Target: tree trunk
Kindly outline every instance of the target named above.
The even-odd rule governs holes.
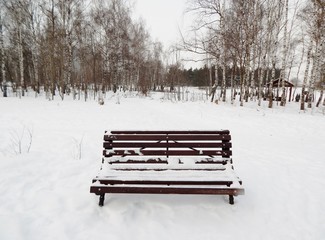
[[[2,83],[0,81],[0,86],[2,85],[3,97],[7,97],[7,88],[5,76],[5,62],[4,57],[5,59],[4,50],[3,32],[2,27],[3,27],[1,13],[0,11],[0,43],[1,53],[0,51],[1,57],[1,69]]]
[[[285,0],[285,20],[284,31],[283,46],[282,61],[282,65],[280,75],[280,80],[282,80],[282,91],[281,102],[280,106],[285,106],[286,102],[286,95],[285,78],[285,74],[286,66],[287,56],[289,45],[288,43],[287,45],[287,30],[288,12],[288,0]]]
[[[219,59],[216,59],[215,72],[215,81],[214,85],[215,87],[214,96],[216,95],[219,82],[218,72],[219,64]],[[216,97],[218,99],[216,100],[220,100],[218,98],[218,93]]]
[[[226,59],[225,54],[224,52],[223,70],[222,68],[223,74],[222,89],[222,101],[225,102],[226,100]]]
[[[22,36],[22,32],[21,15],[21,8],[19,11],[18,34],[18,49],[19,65],[20,81],[20,85],[21,95],[24,96],[25,87],[24,74],[24,70],[23,53],[23,49]]]
[[[250,52],[250,48],[251,47],[247,46],[246,55],[245,73],[245,79],[244,83],[245,85],[245,89],[244,94],[245,102],[248,102],[249,94],[250,75],[251,59]]]
[[[307,100],[307,107],[310,108],[312,107],[312,103],[314,95],[315,82],[316,68],[315,57],[313,57],[313,62],[311,71],[311,75],[308,87]],[[317,49],[317,46],[316,47]]]
[[[231,99],[231,104],[235,103],[234,102],[234,77],[236,69],[236,63],[235,65],[234,63],[233,68],[231,72],[231,91],[230,95]]]
[[[272,68],[271,79],[268,92],[269,94],[269,103],[268,107],[271,108],[273,107],[273,82],[275,79],[275,74],[277,58],[276,53],[277,55],[278,41],[278,37],[280,29],[280,24],[279,22],[281,18],[281,10],[282,0],[279,0],[277,8],[275,8],[274,12],[278,11],[278,13],[272,16],[274,17],[270,20],[274,22],[274,23],[272,27],[273,29],[273,41],[274,43],[272,47],[273,47],[272,58]]]
[[[210,58],[209,58],[208,62],[209,61],[208,69],[209,67],[209,83],[208,90],[208,94],[211,95],[212,87],[212,66]]]
[[[310,61],[311,56],[312,44],[313,44],[311,40],[310,43],[307,53],[307,63],[304,75],[303,84],[302,84],[301,101],[300,110],[305,110],[305,90],[307,82],[308,74],[309,73]]]
[[[258,88],[258,106],[261,106],[262,96],[262,83],[264,78],[266,66],[266,55],[264,55],[262,61],[262,66],[260,72]]]
[[[324,92],[322,88],[320,94],[320,95],[316,105],[316,107],[320,107],[319,106],[322,100],[323,96],[323,92]]]
[[[250,95],[250,100],[253,100],[254,98],[256,81],[255,80],[255,70],[257,58],[256,56],[257,52],[257,51],[256,47],[257,48],[256,44],[254,44],[253,53],[253,59],[252,72],[250,84],[250,90],[251,88]],[[258,62],[258,68],[259,66],[259,60]]]
[[[222,97],[222,101],[225,102],[226,100],[226,42],[225,35],[226,29],[224,16],[221,16],[221,31],[223,35],[222,38],[222,45],[223,49],[222,56],[223,56],[222,61],[223,61],[222,68],[223,73],[222,82],[222,92],[221,90]],[[225,1],[223,4],[223,11],[225,8]]]
[[[271,108],[273,107],[273,82],[275,78],[275,61],[277,60],[273,59],[272,61],[272,65],[271,80],[269,84],[268,93],[269,102],[268,107]],[[273,57],[275,57],[274,55]]]

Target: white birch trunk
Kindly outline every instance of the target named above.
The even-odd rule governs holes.
[[[37,43],[37,36],[35,28],[34,23],[32,23],[33,28],[32,45],[31,50],[32,48],[32,59],[34,70],[34,84],[36,84],[36,88],[34,87],[35,91],[36,89],[36,94],[39,94],[40,89],[39,88],[39,53]]]
[[[313,99],[315,84],[315,80],[317,72],[317,62],[315,54],[312,57],[313,65],[312,63],[311,75],[308,87],[307,100],[307,107],[310,108],[312,107],[312,103]],[[318,49],[317,43],[316,46],[316,53]]]
[[[272,62],[272,63],[271,80],[269,85],[268,94],[269,102],[268,107],[271,108],[273,107],[273,81],[275,80],[275,76],[276,60],[277,60],[276,55],[276,51],[277,43],[275,43],[273,47]]]
[[[222,71],[223,69],[223,75],[222,90],[222,101],[225,102],[226,100],[226,59],[225,54],[224,52],[223,66]]]
[[[308,94],[308,108],[311,108],[312,106],[312,102],[315,88],[315,84],[316,80],[320,80],[321,78],[321,70],[320,65],[321,61],[323,44],[323,40],[322,31],[325,31],[322,29],[317,29],[315,30],[316,34],[316,47],[315,54],[313,60],[313,73],[311,77],[310,86]],[[318,16],[318,18],[319,18],[323,16]],[[325,20],[322,21],[325,22]]]
[[[244,58],[245,53],[244,52],[246,48],[247,40],[246,42],[241,39],[241,47],[242,55],[240,61],[240,68],[241,73],[240,80],[240,106],[243,106],[244,99],[245,85],[245,78],[247,73],[246,70],[246,62],[244,61],[245,57]],[[244,18],[243,13],[244,15],[244,9],[243,4],[246,4],[244,3],[245,2],[241,3],[239,10],[240,14],[240,18],[239,20],[241,23],[242,25],[244,22]],[[244,27],[240,30],[243,31]],[[245,70],[243,68],[244,66]]]
[[[23,51],[22,36],[21,16],[19,16],[18,31],[18,49],[19,63],[20,81],[20,93],[23,97],[24,95],[24,89],[25,85],[24,78],[24,70],[23,55]],[[21,14],[19,11],[19,15]]]
[[[278,13],[277,15],[273,15],[273,19],[270,20],[274,22],[273,29],[274,34],[273,37],[273,41],[274,43],[272,47],[273,48],[272,57],[272,66],[271,81],[269,85],[269,91],[268,89],[269,97],[269,103],[268,107],[271,108],[273,107],[273,82],[275,79],[275,73],[277,58],[278,39],[279,31],[280,31],[280,27],[279,20],[280,22],[281,11],[280,7],[282,4],[282,0],[279,0],[277,8],[275,8],[274,12],[278,11]]]
[[[223,2],[222,9],[223,13],[221,15],[221,23],[222,41],[222,49],[223,47],[222,56],[223,56],[222,61],[223,61],[222,68],[223,73],[222,82],[222,88],[221,92],[222,96],[222,101],[225,102],[226,100],[226,42],[225,35],[226,29],[225,18],[225,0]]]
[[[4,49],[3,32],[2,27],[3,27],[1,15],[1,11],[0,14],[0,43],[1,53],[0,51],[1,57],[1,69],[2,83],[0,83],[1,84],[3,85],[3,97],[7,97],[7,91],[5,71],[5,58]]]
[[[231,73],[231,92],[230,94],[231,104],[234,104],[234,78],[236,67],[234,66],[236,66],[234,63],[233,68],[233,69]]]
[[[255,79],[255,70],[257,58],[256,56],[257,52],[256,47],[256,43],[254,46],[253,53],[253,57],[252,72],[250,84],[251,91],[250,92],[250,99],[253,100],[254,100],[254,94],[256,82]],[[259,62],[257,64],[259,67]]]
[[[267,71],[265,76],[266,80],[266,84],[267,83],[269,75],[270,56],[270,52],[271,36],[271,31],[268,31],[266,45],[264,51],[265,49],[265,52],[262,61],[262,67],[259,84],[259,97],[258,106],[261,106],[262,94],[261,94],[265,71]],[[263,97],[265,97],[264,95]]]
[[[212,89],[212,66],[210,57],[208,57],[208,61],[209,77],[209,83],[208,90],[208,94],[211,95],[212,91],[211,93]]]
[[[265,74],[266,64],[266,54],[264,54],[262,61],[262,63],[259,78],[260,76],[258,86],[258,106],[261,106],[262,94],[261,95],[262,91],[262,83],[265,75],[263,74]]]
[[[72,48],[72,39],[71,32],[68,36],[68,42],[67,59],[67,69],[66,84],[71,85],[72,68],[73,55]]]
[[[282,63],[280,75],[280,80],[282,80],[282,91],[281,102],[280,106],[285,106],[286,102],[286,93],[285,80],[285,76],[286,66],[287,56],[289,45],[287,42],[287,31],[288,13],[288,0],[284,0],[285,10],[285,18],[284,29],[283,48],[282,59]]]
[[[217,91],[215,90],[217,90],[218,78],[218,68],[215,64],[214,68],[215,70],[215,81],[213,85],[212,87],[211,85],[211,89],[210,93],[211,97],[211,102],[213,102]],[[212,77],[212,70],[211,71],[211,79]],[[212,66],[210,67],[212,68]],[[211,81],[212,83],[212,80]]]
[[[309,70],[310,64],[311,54],[312,46],[313,44],[311,40],[310,43],[307,53],[307,63],[304,75],[303,84],[302,84],[301,101],[300,110],[305,110],[305,90],[307,82]]]
[[[299,80],[299,77],[300,71],[303,61],[305,53],[305,47],[304,38],[302,38],[303,43],[301,57],[298,67],[296,78],[297,79],[297,83],[295,84],[295,88],[293,96],[294,96],[296,91]]]
[[[316,107],[319,107],[320,103],[322,100],[323,96],[323,93],[324,91],[322,87],[319,98],[317,102]]]
[[[251,47],[247,46],[246,55],[245,72],[245,81],[243,81],[243,89],[245,89],[244,94],[245,95],[241,98],[242,100],[240,106],[243,106],[244,97],[246,102],[248,101],[249,93],[250,74],[250,61],[251,63],[250,54],[250,48]],[[245,83],[245,87],[244,85]]]
[[[256,68],[259,69],[260,67],[260,63],[261,57],[260,53],[258,57],[257,56],[258,52],[257,48],[258,36],[258,19],[259,13],[258,6],[258,2],[254,2],[256,3],[253,3],[253,7],[254,13],[253,11],[254,19],[253,25],[254,23],[253,30],[253,40],[254,44],[253,49],[253,58],[252,75],[250,85],[251,91],[250,96],[251,100],[254,100],[254,96],[256,88],[255,69],[257,64],[258,67]],[[256,95],[255,98],[256,100]]]
[[[215,81],[214,85],[216,86],[216,90],[218,87],[219,82],[218,73],[219,63],[219,59],[216,59],[215,70]],[[215,93],[217,93],[217,90],[216,91],[215,89]]]

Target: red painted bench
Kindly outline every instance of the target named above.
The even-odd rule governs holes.
[[[105,132],[104,136],[102,165],[99,174],[93,180],[90,188],[90,192],[99,195],[99,205],[103,206],[105,193],[134,193],[138,194],[142,193],[153,194],[200,194],[229,195],[229,204],[234,204],[234,196],[244,194],[244,190],[242,186],[242,182],[236,175],[232,163],[231,136],[228,130],[223,130],[219,131],[117,131]]]

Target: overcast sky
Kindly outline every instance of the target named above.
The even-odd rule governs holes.
[[[136,18],[142,17],[145,20],[147,28],[153,40],[157,40],[163,43],[164,50],[168,50],[170,46],[176,43],[181,40],[179,28],[185,36],[187,31],[188,32],[192,22],[191,14],[186,13],[186,3],[189,0],[135,0],[134,14]],[[198,63],[185,61],[183,63],[185,68],[194,67],[199,67],[202,63]],[[192,54],[186,53],[182,53],[180,57],[182,59],[187,58],[194,59],[199,57]],[[169,63],[174,63],[175,59],[175,56],[169,56]]]
[[[170,45],[176,42],[179,38],[178,27],[183,28],[184,19],[183,17],[185,9],[185,4],[186,0],[135,0],[135,16],[138,17],[142,16],[146,23],[148,29],[153,40],[157,40],[161,41],[164,45],[165,50]]]

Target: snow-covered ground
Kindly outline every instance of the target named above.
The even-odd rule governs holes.
[[[160,99],[160,95],[157,93],[148,98],[130,97],[120,97],[120,104],[116,104],[116,98],[107,98],[102,106],[95,101],[74,101],[69,99],[49,101],[44,97],[6,98],[0,97],[0,239],[42,239],[126,239],[187,239],[286,239],[325,239],[325,116],[322,108],[309,109],[300,113],[298,103],[288,103],[285,108],[275,105],[274,109],[268,109],[265,101],[260,108],[256,103],[248,103],[243,107],[221,103],[217,105],[209,102],[174,102]],[[232,135],[234,164],[236,172],[243,181],[246,195],[235,198],[235,205],[229,205],[227,196],[157,195],[107,195],[104,208],[98,207],[98,197],[88,192],[92,178],[97,174],[101,161],[103,130],[130,129],[148,130],[152,129],[199,130],[229,129]]]

